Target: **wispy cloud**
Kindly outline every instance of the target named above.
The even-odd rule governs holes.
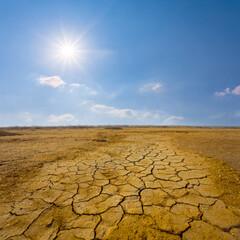
[[[227,113],[223,112],[225,113],[221,113],[210,116],[209,119],[214,120],[222,119],[223,118],[227,116]]]
[[[156,119],[160,119],[160,115],[158,113],[154,113],[156,114],[153,114],[153,118]]]
[[[118,95],[114,92],[106,96],[106,99],[113,99]]]
[[[240,110],[238,111],[235,112],[235,117],[240,118]]]
[[[231,92],[230,88],[226,88],[224,91],[220,92],[215,92],[215,96],[221,97],[227,95],[232,94],[236,95],[240,95],[240,85],[236,86]]]
[[[63,86],[66,84],[61,78],[60,76],[51,76],[49,77],[40,77],[38,80],[40,84],[44,85],[48,85],[55,88]]]
[[[146,84],[139,88],[139,91],[142,92],[154,92],[158,91],[161,87],[162,89],[162,84],[157,82],[152,82],[147,84]]]
[[[28,123],[28,124],[32,123],[32,118],[30,114],[28,113],[30,112],[25,112],[22,114],[25,119],[26,123]]]
[[[165,119],[163,123],[166,124],[172,124],[176,122],[177,121],[181,121],[185,118],[181,116],[171,116],[169,117],[166,119]]]
[[[225,96],[225,95],[230,93],[230,88],[226,88],[224,91],[220,92],[215,92],[215,96]]]
[[[77,88],[82,86],[82,85],[78,83],[73,83],[69,85],[72,86],[70,87]]]
[[[136,124],[141,123],[153,123],[154,121],[158,121],[159,123],[160,125],[160,119],[163,119],[165,114],[161,111],[158,110],[153,112],[151,111],[141,110],[137,110],[126,108],[120,109],[115,107],[103,105],[101,104],[95,104],[90,108],[92,112],[99,114],[105,114],[112,117],[117,117],[117,118],[133,120]]]
[[[229,120],[233,120],[237,118],[237,119],[240,118],[240,110],[238,110],[234,112],[225,112],[210,116],[209,119],[212,120],[225,120],[223,121]]]
[[[72,93],[73,89],[80,88],[86,93],[90,94],[91,95],[96,95],[97,93],[96,91],[90,88],[84,84],[75,83],[71,83],[73,84],[70,84],[71,88],[70,92],[71,91]]]
[[[142,112],[141,116],[142,118],[146,118],[150,116],[152,114],[149,112],[146,111]]]
[[[91,107],[91,109],[92,111],[97,113],[100,114],[106,114],[110,115],[114,117],[125,118],[132,118],[137,116],[137,111],[132,109],[120,109],[113,107],[111,107],[103,105],[96,104]]]
[[[8,113],[1,113],[0,111],[0,125],[3,126],[7,126],[5,127],[12,126],[29,126],[33,125],[34,121],[34,118],[36,118],[36,115],[33,115],[32,113],[25,111],[27,112],[24,112],[20,111],[22,112]]]
[[[74,116],[71,114],[65,114],[57,116],[57,115],[52,114],[52,115],[49,116],[48,121],[50,123],[65,123],[63,122],[67,123],[72,122],[76,120]]]
[[[88,100],[85,100],[81,101],[78,105],[78,106],[82,106],[90,103],[92,101]]]

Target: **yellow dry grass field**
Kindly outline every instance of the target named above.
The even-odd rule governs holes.
[[[59,127],[53,128],[6,128],[0,129],[0,240],[11,240],[116,239],[167,239],[171,240],[214,239],[240,239],[240,183],[239,179],[240,161],[240,128],[204,128],[182,127],[142,127],[68,128]]]

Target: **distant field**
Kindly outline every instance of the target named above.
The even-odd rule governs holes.
[[[195,152],[225,161],[228,165],[238,172],[240,169],[240,128],[205,128],[183,127],[110,127],[103,128],[83,127],[78,128],[64,127],[45,128],[38,127],[36,128],[6,128],[0,129],[0,150],[1,154],[0,161],[0,182],[4,179],[1,185],[7,187],[15,182],[18,178],[24,176],[26,172],[29,176],[40,168],[43,163],[54,161],[66,158],[70,159],[81,152],[83,155],[104,145],[124,141],[125,136],[133,135],[137,135],[146,133],[156,135],[169,137],[174,145],[189,151]]]
[[[93,128],[60,128],[8,128],[0,129],[0,149],[1,153],[0,164],[0,177],[14,174],[19,171],[22,173],[25,168],[28,172],[30,167],[35,167],[47,161],[52,161],[66,157],[71,157],[80,151],[84,154],[89,151],[101,145],[104,141],[108,143],[117,142],[125,136],[131,134],[139,134],[147,132],[154,135],[162,135],[170,137],[175,145],[187,150],[210,156],[225,161],[231,167],[238,171],[240,170],[240,128],[210,128],[176,127],[145,127],[137,128],[127,127],[123,128],[119,127]]]

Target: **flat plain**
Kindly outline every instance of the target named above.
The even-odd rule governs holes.
[[[197,239],[240,239],[240,183],[239,179],[240,161],[240,128],[204,128],[182,127],[144,127],[62,128],[8,128],[0,129],[0,240],[7,240],[96,239],[182,239],[188,240]]]

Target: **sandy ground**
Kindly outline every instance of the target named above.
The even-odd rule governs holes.
[[[29,129],[0,129],[0,239],[125,239],[240,239],[239,151],[240,135],[240,129],[158,128],[123,128],[119,129],[89,128],[33,128]]]

